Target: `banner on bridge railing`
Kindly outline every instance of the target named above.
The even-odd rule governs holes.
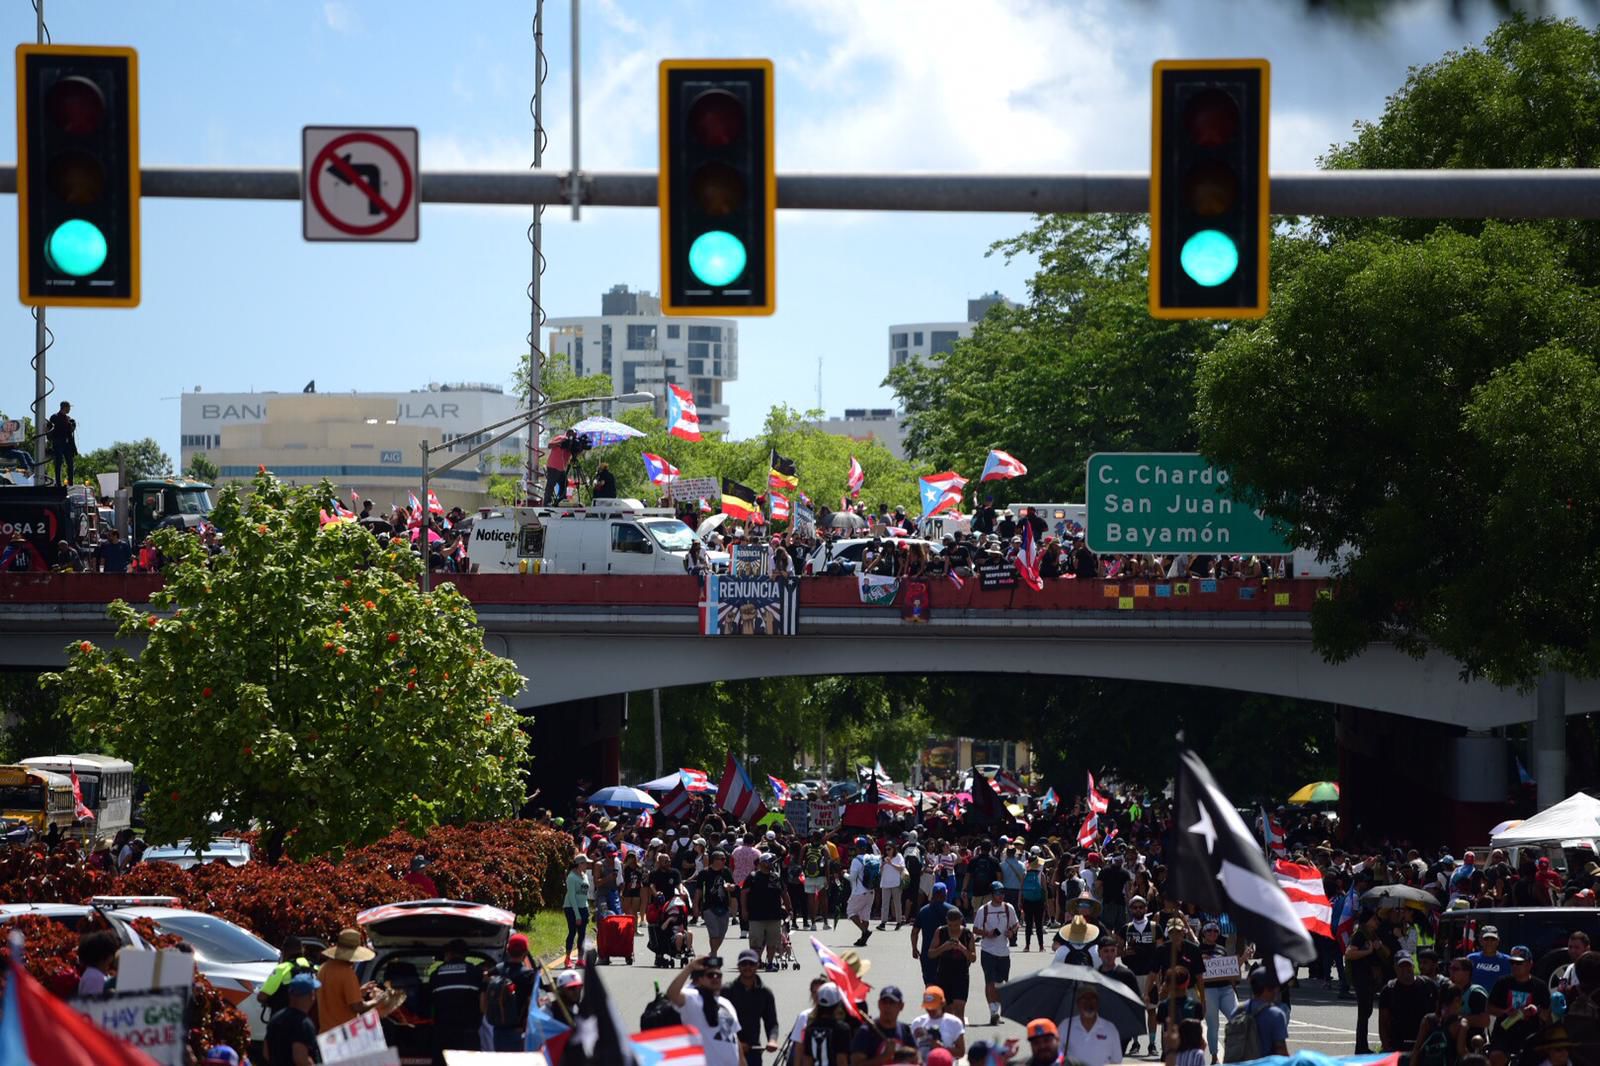
[[[700,611],[701,633],[709,636],[736,635],[793,636],[797,631],[797,615],[799,579],[792,577],[751,576],[708,574],[705,579],[703,602]]]

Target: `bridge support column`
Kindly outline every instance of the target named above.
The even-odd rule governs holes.
[[[1560,673],[1548,671],[1539,679],[1536,698],[1536,716],[1530,733],[1531,769],[1536,781],[1537,807],[1542,810],[1566,797],[1566,676]]]

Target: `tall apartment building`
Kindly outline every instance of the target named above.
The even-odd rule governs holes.
[[[936,360],[953,349],[956,340],[970,337],[976,324],[983,319],[991,308],[997,305],[1013,306],[1010,301],[997,291],[967,301],[967,318],[961,322],[925,322],[896,324],[888,327],[889,339],[889,353],[888,368],[892,370],[911,361]]]
[[[693,395],[702,428],[727,433],[729,409],[723,399],[723,384],[738,377],[738,323],[722,318],[663,316],[659,296],[617,285],[602,295],[600,316],[550,318],[547,353],[566,357],[576,374],[609,374],[616,394],[644,391],[657,396],[656,412],[664,417],[665,383],[688,389]]]

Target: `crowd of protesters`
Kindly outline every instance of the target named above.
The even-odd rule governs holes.
[[[897,986],[882,989],[873,1022],[858,1025],[840,1006],[838,985],[818,979],[793,1038],[797,1062],[857,1063],[970,1061],[1005,1062],[1008,1050],[969,1031],[1000,1017],[999,985],[1054,961],[1092,966],[1145,1002],[1145,1025],[1133,1039],[1108,1028],[1098,1012],[1103,991],[1085,985],[1069,1018],[1032,1019],[1018,1062],[1076,1061],[1094,1066],[1144,1054],[1183,1066],[1288,1052],[1288,1023],[1301,987],[1356,1001],[1355,1052],[1400,1051],[1413,1066],[1596,1063],[1600,1054],[1600,956],[1589,945],[1600,866],[1592,862],[1561,877],[1543,860],[1510,865],[1500,850],[1481,858],[1390,841],[1370,846],[1342,838],[1335,818],[1278,810],[1286,835],[1281,857],[1319,870],[1331,908],[1333,937],[1316,936],[1317,960],[1285,977],[1262,963],[1226,913],[1209,913],[1171,894],[1167,861],[1173,828],[1167,800],[1114,797],[1094,845],[1078,844],[1082,808],[1044,808],[1029,798],[1020,816],[980,826],[944,807],[879,818],[877,826],[793,832],[785,821],[751,832],[701,798],[686,819],[641,827],[579,804],[567,824],[578,846],[568,887],[569,965],[584,951],[586,926],[614,914],[632,915],[646,938],[667,900],[681,900],[682,926],[656,962],[682,967],[671,989],[686,1021],[709,1038],[718,1026],[736,1025],[746,1062],[758,1064],[784,1035],[751,1002],[761,973],[790,963],[795,932],[844,926],[857,936],[844,958],[853,968],[876,933],[919,961],[924,986],[910,1007]],[[1476,925],[1455,944],[1440,941],[1440,913],[1452,909],[1544,905],[1574,908],[1563,955],[1549,981],[1532,977],[1532,953],[1521,943],[1501,950],[1496,928]],[[1432,895],[1427,904],[1361,901],[1381,886],[1409,886]],[[736,1021],[702,1024],[702,1007],[719,991]],[[747,941],[738,955],[738,978],[723,984],[722,957],[736,937]],[[1255,1021],[1253,1038],[1237,1046],[1228,1022],[1242,1016]]]

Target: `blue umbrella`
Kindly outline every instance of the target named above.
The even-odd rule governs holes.
[[[610,786],[599,790],[588,798],[589,803],[607,807],[641,810],[655,809],[658,803],[646,793],[639,789],[627,786]]]
[[[631,438],[645,437],[643,432],[625,424],[610,418],[596,416],[583,419],[571,427],[573,431],[585,438],[592,447],[598,447],[615,444]]]

